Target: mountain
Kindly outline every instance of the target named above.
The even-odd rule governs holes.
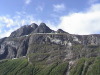
[[[7,37],[0,39],[0,75],[100,75],[100,38],[100,34],[82,35],[69,34],[69,33],[62,30],[63,29],[57,29],[59,30],[55,31],[51,29],[44,23],[41,23],[38,27],[38,25],[34,23],[30,25],[26,25],[18,29],[11,33],[12,34],[8,37]]]
[[[19,37],[24,35],[28,35],[29,34],[37,28],[38,26],[38,25],[34,23],[30,25],[28,25],[22,26],[22,27],[15,31],[11,33],[10,37]]]
[[[61,29],[59,29],[55,32],[60,33],[68,33],[66,32]]]
[[[38,28],[33,32],[36,33],[51,33],[52,31],[48,26],[47,27],[45,23],[41,23]]]

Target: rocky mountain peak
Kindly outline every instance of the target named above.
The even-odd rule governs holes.
[[[67,33],[61,29],[59,29],[58,28],[57,33]]]
[[[99,69],[100,63],[100,34],[86,35],[80,35],[70,34],[66,32],[61,29],[59,29],[56,31],[52,30],[44,23],[42,23],[38,26],[37,24],[33,23],[31,25],[27,25],[23,26],[15,31],[11,33],[10,37],[8,37],[0,39],[0,75],[59,75],[57,74],[62,75],[100,75],[100,67]],[[29,36],[24,36],[24,35],[28,35]],[[51,34],[48,34],[49,32]],[[2,60],[5,59],[7,60]],[[13,60],[8,60],[11,59]],[[45,34],[46,32],[47,34]]]
[[[27,35],[34,31],[38,26],[37,24],[33,23],[30,25],[25,25],[11,33],[10,37],[21,37],[19,36]]]
[[[45,23],[41,23],[38,27],[34,32],[35,33],[51,33],[52,31]]]
[[[46,27],[46,24],[42,22],[41,24],[40,22],[40,26],[45,27]]]
[[[32,23],[30,26],[34,29],[35,29],[39,26],[35,23]]]

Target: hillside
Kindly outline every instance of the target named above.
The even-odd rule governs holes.
[[[29,63],[27,59],[23,58],[25,59],[19,58],[21,59],[8,60],[4,60],[1,62],[0,63],[0,75],[100,75],[100,57],[95,58],[91,57],[93,58],[83,58],[79,59],[73,63],[73,62],[70,61],[69,64],[67,61],[63,62],[57,62],[50,64],[46,65],[48,64],[43,64],[43,62],[41,63],[42,62],[37,62],[34,64]]]
[[[18,29],[11,33],[12,34],[8,37],[7,37],[0,39],[0,75],[100,75],[100,36],[99,34],[83,35],[79,35],[71,34],[66,32],[61,29],[59,29],[56,31],[55,31],[51,29],[44,23],[41,23],[38,27],[38,25],[34,23],[30,25],[26,25]]]

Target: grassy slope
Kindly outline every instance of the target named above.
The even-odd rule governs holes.
[[[66,70],[67,72],[68,67],[68,63],[66,62],[61,62],[63,63],[59,62],[53,63],[48,65],[44,65],[38,64],[39,65],[33,64],[35,65],[28,63],[27,59],[15,59],[13,60],[5,60],[2,62],[0,62],[0,75],[65,75]],[[98,58],[84,58],[80,59],[72,66],[70,70],[70,74],[68,75],[100,75],[100,57],[96,57]]]
[[[100,57],[96,57],[98,58],[83,58],[79,59],[75,65],[74,64],[74,68],[73,66],[70,72],[70,75],[100,75]]]

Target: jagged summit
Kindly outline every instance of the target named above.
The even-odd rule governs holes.
[[[29,25],[25,25],[11,33],[10,37],[18,37],[31,34],[36,33],[67,33],[61,29],[59,29],[56,31],[55,31],[51,29],[44,23],[40,23],[39,27],[36,23],[33,23]]]
[[[51,33],[52,31],[45,23],[41,23],[38,27],[34,32],[35,33]]]
[[[44,23],[42,23],[38,26],[37,24],[33,23],[31,25],[27,25],[23,26],[15,31],[11,33],[10,37],[8,37],[0,39],[0,75],[100,75],[100,67],[99,69],[100,63],[100,35],[79,35],[69,34],[61,29],[59,29],[56,31],[52,30]],[[3,62],[3,59],[7,59],[5,60]],[[8,60],[11,59],[13,60]],[[93,72],[95,73],[92,73]]]
[[[30,26],[35,30],[38,26],[36,23],[32,23]]]
[[[46,25],[46,24],[42,22],[41,24],[40,22],[40,26],[41,26],[45,27]]]
[[[61,29],[59,29],[55,32],[60,33],[67,33]]]
[[[11,33],[10,37],[17,37],[30,34],[31,32],[37,28],[37,27],[32,25],[32,28],[30,25],[26,25],[24,26],[23,26],[15,31]]]

